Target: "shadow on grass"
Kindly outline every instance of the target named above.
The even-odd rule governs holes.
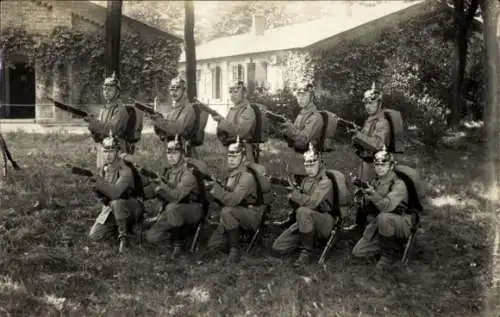
[[[63,164],[70,163],[87,167],[94,167],[93,143],[87,136],[8,134],[9,147],[25,170],[8,176],[0,190],[2,204],[0,208],[0,270],[3,279],[0,283],[0,306],[12,315],[59,316],[61,311],[75,316],[403,316],[478,316],[483,308],[482,297],[489,286],[490,276],[489,263],[491,251],[491,218],[484,212],[486,201],[481,195],[482,181],[481,155],[473,148],[464,153],[451,150],[435,154],[436,160],[416,156],[417,150],[399,158],[401,162],[416,164],[429,184],[430,202],[434,204],[422,218],[422,223],[408,270],[398,270],[382,276],[375,274],[374,263],[360,263],[349,258],[354,241],[341,241],[331,253],[324,268],[313,263],[302,276],[292,269],[293,256],[279,258],[271,255],[270,246],[280,232],[275,229],[265,230],[263,241],[239,265],[225,266],[219,258],[206,261],[201,255],[187,255],[173,263],[165,257],[170,247],[135,246],[129,255],[118,256],[116,242],[93,244],[87,240],[86,235],[97,214],[99,207],[85,179],[71,175]],[[293,154],[280,142],[273,141],[263,146],[262,160],[273,175],[282,174]],[[139,145],[138,156],[146,167],[159,171],[163,161],[162,145],[155,136],[146,136]],[[338,145],[336,151],[326,156],[327,166],[345,173],[357,172],[358,164],[349,146]],[[213,137],[198,151],[217,176],[222,177],[221,167],[225,163],[222,146]],[[285,193],[277,187],[272,217],[283,217],[282,209],[287,207]],[[204,227],[200,251],[205,250],[205,244],[213,228]],[[148,207],[153,208],[156,202],[149,202]],[[32,207],[38,201],[38,208]]]

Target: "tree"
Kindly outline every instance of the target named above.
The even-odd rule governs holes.
[[[195,13],[194,4],[192,1],[184,1],[185,11],[184,37],[185,41],[186,63],[186,73],[187,89],[188,97],[191,101],[197,96],[196,87],[196,52],[194,36]]]
[[[119,77],[120,53],[120,43],[121,27],[122,5],[122,0],[108,0],[107,5],[107,11],[106,26],[105,30],[106,46],[106,76],[110,75],[115,71],[117,76]]]
[[[455,31],[455,47],[456,55],[454,72],[453,95],[453,100],[451,104],[451,111],[449,119],[449,124],[452,126],[457,126],[461,118],[461,112],[463,108],[464,101],[462,97],[462,90],[465,77],[465,73],[467,60],[468,42],[471,26],[479,5],[479,0],[453,0]]]

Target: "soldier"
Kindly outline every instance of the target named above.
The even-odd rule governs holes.
[[[372,88],[364,93],[363,101],[365,105],[365,109],[369,116],[362,127],[361,131],[355,131],[353,138],[353,144],[366,144],[375,151],[365,149],[363,146],[357,148],[356,153],[363,161],[360,170],[360,180],[365,182],[374,177],[374,170],[370,163],[372,162],[374,153],[381,150],[383,146],[389,147],[390,139],[390,122],[385,118],[382,102],[382,92],[373,83]]]
[[[210,250],[217,250],[223,248],[228,241],[230,251],[227,260],[228,263],[239,261],[240,255],[239,251],[240,227],[246,230],[256,230],[260,223],[264,210],[257,206],[257,181],[247,168],[247,160],[245,154],[247,148],[239,142],[238,136],[236,143],[229,145],[227,157],[228,167],[230,174],[224,187],[215,182],[207,182],[206,186],[213,198],[218,201],[224,206],[220,213],[220,223],[210,239],[208,245]]]
[[[189,141],[192,134],[195,133],[196,126],[196,114],[193,105],[188,99],[186,83],[184,79],[174,78],[171,82],[170,89],[170,93],[174,102],[166,114],[165,118],[158,118],[154,119],[154,131],[159,136],[162,141],[172,141],[176,135],[180,136],[186,149],[185,155],[188,157],[197,157],[196,151],[191,145]]]
[[[149,230],[145,233],[147,241],[151,243],[157,243],[165,240],[170,232],[170,236],[174,243],[174,249],[171,255],[172,259],[177,257],[181,252],[181,246],[182,230],[185,225],[195,225],[203,218],[203,210],[197,185],[197,180],[192,170],[188,165],[184,155],[183,145],[176,135],[175,139],[167,143],[167,158],[169,167],[162,176],[162,180],[158,180],[153,183],[154,196],[158,196],[165,202],[163,210],[157,220]]]
[[[121,148],[120,140],[112,135],[110,131],[110,135],[102,141],[103,151],[103,167],[101,172],[97,176],[93,177],[94,186],[94,190],[104,203],[103,208],[90,231],[89,235],[90,239],[96,241],[101,240],[112,234],[117,230],[120,243],[119,251],[123,252],[128,245],[127,235],[131,227],[141,219],[144,209],[142,204],[134,193],[135,189],[134,176],[133,172],[118,155]]]
[[[294,123],[287,121],[281,124],[285,140],[287,141],[289,146],[299,153],[304,153],[307,149],[310,142],[317,149],[319,145],[323,124],[323,120],[315,104],[315,97],[312,84],[309,83],[304,86],[299,87],[296,91],[296,95],[299,106],[301,109]],[[298,170],[291,171],[295,176],[296,183],[300,183],[302,179],[305,175],[305,171],[300,169]],[[291,168],[303,166],[303,159],[302,154],[298,159],[290,164]]]
[[[255,133],[256,125],[256,115],[247,98],[247,89],[242,81],[238,81],[233,83],[229,89],[231,101],[233,102],[234,106],[230,108],[226,118],[217,115],[211,116],[218,124],[217,131],[222,131],[225,135],[222,142],[225,145],[235,139],[238,134],[245,143],[247,160],[253,163],[258,161],[259,145],[250,141]]]
[[[310,254],[314,249],[314,244],[317,237],[321,239],[327,239],[332,231],[334,223],[333,210],[333,204],[339,204],[333,200],[333,187],[331,179],[326,174],[325,169],[318,153],[316,153],[310,142],[308,151],[304,153],[304,165],[307,175],[303,180],[300,189],[294,188],[288,188],[292,192],[287,196],[295,209],[296,221],[278,237],[273,244],[273,249],[279,253],[286,253],[295,249],[301,244],[302,250],[294,265],[299,266],[308,264],[310,260]]]
[[[376,214],[370,221],[363,233],[362,237],[357,243],[352,251],[353,256],[358,257],[369,257],[374,256],[381,252],[381,256],[376,266],[378,270],[387,269],[393,262],[394,256],[400,247],[398,239],[408,239],[412,226],[412,218],[411,214],[407,213],[408,209],[409,194],[404,181],[397,176],[395,172],[395,162],[392,154],[386,151],[385,147],[375,155],[373,164],[376,176],[363,191],[365,203],[362,209],[363,212],[369,215]]]
[[[104,150],[102,144],[103,139],[107,136],[108,131],[112,131],[113,134],[119,141],[121,151],[129,154],[133,154],[135,149],[134,144],[129,143],[126,139],[130,131],[127,130],[129,116],[126,108],[124,107],[119,99],[120,93],[120,82],[114,71],[111,77],[106,78],[103,84],[103,95],[106,103],[103,109],[100,111],[98,119],[91,118],[89,125],[89,129],[94,139],[98,144],[97,151],[97,168],[99,172],[102,168],[104,163]]]

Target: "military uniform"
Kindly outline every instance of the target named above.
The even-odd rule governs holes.
[[[389,147],[391,134],[390,125],[389,121],[385,117],[381,102],[381,93],[376,88],[374,84],[370,90],[366,91],[363,100],[366,102],[377,102],[379,103],[377,112],[369,117],[365,122],[362,129],[353,136],[353,139],[358,139],[363,140],[364,143],[370,144],[370,147],[375,149],[375,151],[363,150],[357,150],[357,155],[362,158],[373,158],[374,152],[382,150],[383,147]],[[360,170],[360,180],[365,182],[375,177],[373,166],[369,163],[363,160]]]
[[[251,173],[247,171],[246,166],[242,165],[237,169],[232,171],[229,176],[225,188],[216,183],[210,192],[213,197],[224,205],[220,213],[220,223],[209,241],[209,248],[217,249],[225,246],[226,240],[224,236],[225,231],[228,235],[230,247],[239,244],[239,229],[240,227],[246,230],[256,230],[262,218],[263,212],[259,207],[254,207],[257,201],[256,181]],[[234,236],[236,233],[238,238]],[[231,236],[234,231],[235,233]]]
[[[157,191],[159,196],[164,200],[168,202],[157,220],[153,225],[146,233],[146,238],[148,242],[154,243],[162,241],[166,239],[169,231],[176,236],[173,240],[179,240],[181,227],[185,225],[193,225],[198,223],[203,217],[203,209],[199,197],[196,178],[186,162],[180,162],[180,164],[165,170],[163,177],[167,182],[161,184]]]
[[[169,108],[164,118],[160,118],[154,121],[154,131],[159,136],[162,141],[170,141],[174,139],[175,135],[179,135],[184,140],[188,140],[195,128],[196,118],[195,110],[192,104],[186,99],[182,99],[180,102]]]
[[[105,197],[105,201],[107,202],[90,231],[89,235],[90,239],[95,241],[101,240],[118,231],[118,237],[120,241],[120,250],[127,242],[127,235],[133,225],[137,223],[141,218],[144,210],[141,202],[133,194],[135,186],[133,172],[121,159],[117,158],[113,163],[105,165],[99,175],[95,177],[95,190],[101,197]],[[106,138],[103,142],[106,151]]]
[[[300,111],[293,125],[286,126],[283,132],[285,139],[291,148],[306,150],[310,142],[317,148],[320,139],[323,123],[321,115],[315,105],[311,104]]]
[[[90,121],[89,128],[94,139],[97,143],[97,156],[96,163],[98,171],[101,171],[103,166],[103,151],[102,141],[111,130],[112,134],[119,140],[121,151],[128,154],[133,154],[135,150],[134,145],[126,141],[126,137],[130,131],[127,131],[128,119],[129,115],[127,110],[123,104],[117,99],[115,99],[111,102],[106,104],[99,114],[98,119]],[[112,76],[106,79],[103,86],[116,86],[119,92],[120,84],[114,72]]]
[[[365,195],[365,205],[362,212],[376,214],[371,220],[365,229],[362,237],[355,246],[352,251],[353,256],[358,257],[370,257],[382,252],[382,255],[377,264],[377,269],[385,269],[393,262],[395,253],[401,248],[401,241],[406,240],[410,236],[412,225],[412,215],[407,213],[408,209],[409,193],[404,181],[399,178],[392,168],[386,175],[376,178],[372,183],[374,191]],[[386,151],[383,155],[389,155]]]
[[[226,118],[223,118],[218,124],[218,129],[226,132],[229,140],[234,139],[238,136],[243,140],[250,140],[254,134],[256,126],[256,116],[254,111],[251,106],[249,101],[245,99],[243,102],[230,108]],[[245,144],[247,158],[249,162],[256,162],[259,145],[247,142]]]
[[[301,190],[295,190],[291,193],[290,198],[291,202],[297,205],[296,214],[296,222],[279,236],[273,244],[273,250],[279,253],[285,253],[293,250],[300,246],[301,242],[301,235],[309,235],[309,244],[304,246],[311,252],[314,245],[315,238],[325,239],[329,237],[330,233],[333,228],[334,220],[330,212],[334,203],[339,203],[332,201],[333,197],[333,188],[331,180],[327,176],[323,168],[315,177],[307,177],[302,181]]]

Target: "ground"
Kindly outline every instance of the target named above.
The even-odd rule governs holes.
[[[157,249],[144,244],[140,247],[134,244],[130,255],[117,255],[117,242],[96,244],[89,242],[86,236],[100,208],[84,178],[69,174],[66,163],[92,168],[96,162],[92,139],[87,135],[49,134],[30,134],[17,132],[4,134],[14,158],[24,167],[22,172],[13,172],[0,183],[0,316],[282,316],[413,316],[481,316],[485,308],[484,296],[491,285],[490,266],[492,242],[492,219],[485,211],[483,144],[475,142],[431,153],[415,148],[398,159],[403,162],[417,167],[427,183],[431,207],[422,217],[422,225],[407,269],[395,269],[392,273],[380,276],[374,272],[374,263],[354,261],[349,257],[354,241],[341,241],[331,252],[325,266],[312,265],[299,275],[291,266],[294,256],[278,257],[271,254],[270,246],[279,231],[272,229],[266,231],[263,240],[251,254],[245,255],[241,263],[233,266],[225,266],[216,260],[201,258],[199,254],[185,256],[174,263],[166,258],[170,246]],[[275,175],[283,173],[291,153],[283,143],[273,141],[264,146],[263,161]],[[345,173],[357,172],[357,161],[348,144],[338,144],[335,151],[327,156],[328,166]],[[146,135],[140,143],[138,158],[144,166],[156,170],[162,154],[159,139],[153,135]],[[223,156],[219,142],[209,136],[201,153],[216,176],[221,177]],[[276,187],[276,197],[272,217],[279,217],[286,204],[282,191]],[[204,229],[200,251],[204,249],[211,227]]]

